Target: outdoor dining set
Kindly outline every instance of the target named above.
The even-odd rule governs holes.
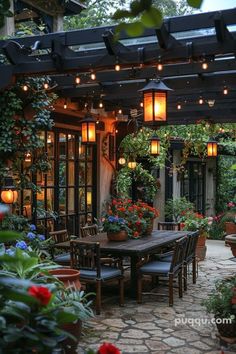
[[[144,276],[148,275],[153,279],[152,284],[158,284],[159,278],[168,279],[168,284],[169,306],[173,306],[175,279],[178,287],[179,298],[183,298],[183,291],[187,290],[188,273],[191,269],[192,277],[192,282],[196,284],[197,272],[197,263],[196,250],[198,238],[198,232],[180,231],[177,223],[158,223],[158,229],[153,231],[151,235],[136,239],[129,239],[125,241],[117,242],[108,240],[106,232],[99,232],[97,225],[89,225],[81,227],[80,238],[73,236],[69,236],[67,230],[63,230],[51,232],[50,236],[53,241],[51,248],[52,259],[61,266],[80,270],[80,282],[86,284],[93,283],[96,287],[96,313],[100,315],[101,309],[101,287],[103,283],[117,281],[119,282],[119,302],[122,307],[124,304],[124,285],[125,275],[130,273],[129,282],[129,296],[136,298],[138,303],[142,303],[142,295],[147,294],[159,294],[152,292],[143,292],[143,282]]]

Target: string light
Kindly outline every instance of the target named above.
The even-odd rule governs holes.
[[[177,109],[180,110],[182,109],[182,107],[180,103],[177,104]]]
[[[118,112],[118,114],[122,114],[122,109],[119,109]]]
[[[205,60],[204,58],[204,61],[202,63],[202,68],[203,70],[207,70],[208,68],[208,64]]]
[[[80,84],[81,80],[79,76],[76,76],[75,81],[76,84]]]
[[[98,125],[100,122],[98,118],[97,117],[96,124]]]
[[[223,92],[224,95],[227,95],[228,93],[228,88],[226,87],[224,87]]]
[[[201,96],[199,99],[199,103],[201,106],[204,102],[203,98]]]
[[[44,83],[44,88],[46,91],[49,87],[49,84],[48,83]]]
[[[120,71],[121,68],[118,62],[117,64],[116,62],[115,67],[115,71]]]
[[[96,80],[96,74],[93,72],[92,72],[90,77],[91,77],[92,80]]]
[[[22,88],[24,92],[25,90],[25,92],[28,91],[29,88],[28,87],[25,83]]]
[[[161,63],[161,59],[160,56],[158,60],[157,69],[158,71],[162,71],[163,69],[163,64]]]
[[[115,133],[117,134],[119,132],[118,129],[115,129]]]
[[[99,108],[103,108],[103,102],[101,100],[99,103]]]
[[[143,108],[143,102],[140,102],[140,107]]]
[[[63,106],[65,110],[66,108],[67,110],[67,102],[65,101]]]

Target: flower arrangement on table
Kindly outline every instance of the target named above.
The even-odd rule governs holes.
[[[108,206],[107,211],[102,220],[103,221],[104,231],[110,231],[115,228],[126,229],[128,233],[130,238],[138,238],[146,234],[148,230],[152,225],[153,221],[159,214],[158,210],[141,201],[134,203],[129,199],[113,199]]]

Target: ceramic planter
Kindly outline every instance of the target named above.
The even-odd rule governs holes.
[[[235,234],[231,234],[226,236],[225,239],[226,244],[230,246],[231,248],[232,253],[235,258],[236,256],[236,232]]]
[[[196,251],[196,255],[200,261],[203,261],[205,259],[206,255],[206,251],[207,249],[205,243],[206,245],[207,233],[205,232],[200,232],[200,234],[198,238],[197,246]]]
[[[115,233],[113,233],[107,232],[107,236],[110,242],[111,241],[126,241],[128,237],[128,235],[127,231],[123,230],[120,231]]]
[[[67,268],[57,268],[59,269],[54,269],[49,271],[50,274],[54,276],[59,280],[64,283],[65,287],[75,286],[78,291],[81,287],[81,285],[79,277],[80,277],[80,271],[75,269]]]
[[[233,222],[225,222],[225,231],[227,235],[229,235],[236,234],[236,224]]]

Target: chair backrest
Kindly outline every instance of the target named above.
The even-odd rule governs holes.
[[[171,272],[174,272],[179,269],[182,265],[184,261],[185,257],[187,244],[188,239],[187,237],[189,236],[185,236],[180,239],[176,241],[175,242],[174,250],[173,252],[173,256],[170,269]]]
[[[82,238],[89,236],[93,236],[98,234],[98,226],[95,224],[91,224],[93,225],[87,225],[80,228],[80,234]]]
[[[165,230],[180,231],[180,223],[176,222],[158,222],[158,230]]]
[[[100,278],[101,274],[100,251],[100,246],[99,242],[92,242],[76,240],[72,240],[70,243],[71,268],[90,271],[96,271],[96,278]]]
[[[200,233],[196,232],[191,235],[188,236],[188,241],[186,249],[185,260],[187,262],[191,260],[192,260],[196,253],[197,244],[198,240],[199,234]]]
[[[55,243],[59,243],[64,242],[69,240],[69,238],[68,231],[65,229],[62,230],[49,232],[49,235]]]

